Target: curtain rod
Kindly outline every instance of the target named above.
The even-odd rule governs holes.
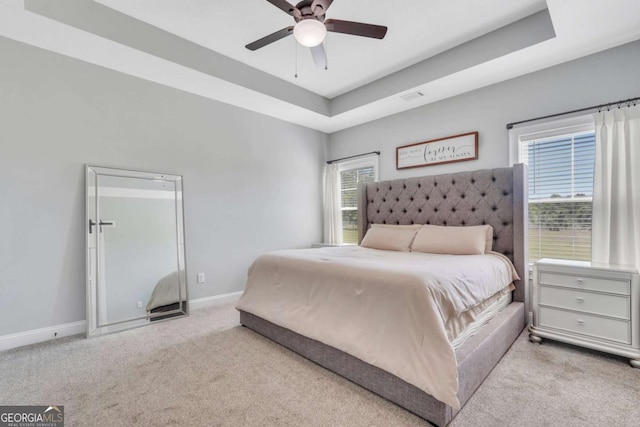
[[[608,109],[613,106],[620,108],[626,104],[627,107],[634,105],[640,100],[640,97],[637,97],[608,103],[595,106],[578,109],[570,111],[543,116],[511,123],[506,124],[506,129],[512,129],[514,126],[525,123],[538,120],[566,115],[574,113],[582,112],[596,109],[601,110],[605,108]]]
[[[380,155],[380,151],[371,151],[373,152],[364,153],[350,156],[332,160],[326,161],[328,162],[325,163],[330,164],[353,158],[369,155],[373,154]]]

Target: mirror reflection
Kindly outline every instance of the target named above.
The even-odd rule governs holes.
[[[184,251],[182,203],[182,177],[175,175],[87,166],[87,209],[88,273],[87,294],[88,320],[87,337],[147,324],[154,321],[185,315],[187,310],[186,274],[184,264]]]

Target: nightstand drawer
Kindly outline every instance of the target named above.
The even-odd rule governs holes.
[[[630,294],[630,281],[616,280],[604,278],[585,277],[574,275],[568,275],[555,273],[539,272],[539,284],[543,285],[560,286],[569,287],[579,289],[591,290],[628,295]]]
[[[544,286],[540,286],[540,304],[550,306],[565,308],[578,311],[617,317],[626,319],[630,319],[630,297],[626,296],[611,295],[607,295],[568,289]]]
[[[540,326],[550,327],[593,337],[619,342],[619,343],[630,344],[630,326],[628,321],[611,319],[583,313],[579,313],[544,307],[540,307],[539,314],[539,322]]]

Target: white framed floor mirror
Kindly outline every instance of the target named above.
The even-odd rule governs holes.
[[[86,165],[86,249],[87,271],[87,338],[188,315],[187,283],[184,230],[183,193],[183,181],[181,175]]]

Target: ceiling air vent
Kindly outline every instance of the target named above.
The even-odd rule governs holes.
[[[421,91],[417,91],[407,94],[406,94],[400,97],[402,99],[405,101],[410,101],[420,97],[424,96],[424,93],[420,92]]]

